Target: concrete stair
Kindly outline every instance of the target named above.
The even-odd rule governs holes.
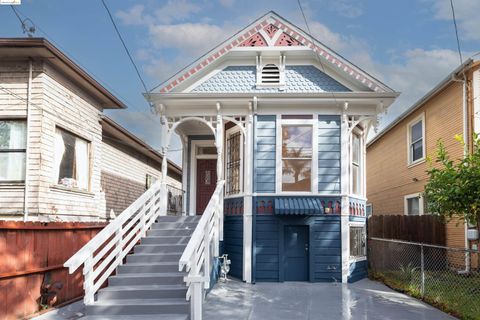
[[[134,247],[134,253],[127,256],[126,263],[118,267],[116,274],[108,278],[108,286],[99,290],[94,304],[86,307],[87,316],[81,319],[113,319],[117,320],[128,319],[155,319],[188,320],[190,313],[190,303],[185,299],[187,290],[183,279],[186,273],[178,272],[178,262],[198,222],[201,217],[179,217],[165,216],[158,219],[147,232],[147,236],[140,241],[142,242]]]

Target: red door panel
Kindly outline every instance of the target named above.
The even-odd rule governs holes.
[[[217,177],[216,169],[217,161],[216,159],[197,159],[197,176],[196,199],[196,211],[197,215],[202,215],[216,187]]]

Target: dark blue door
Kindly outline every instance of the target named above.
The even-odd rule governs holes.
[[[308,255],[308,226],[285,226],[284,233],[284,275],[285,281],[308,281],[309,277],[308,266],[309,262]]]

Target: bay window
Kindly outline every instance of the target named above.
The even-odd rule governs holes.
[[[284,124],[282,127],[282,142],[281,146],[282,168],[282,191],[305,192],[311,192],[312,161],[312,139],[313,129],[311,125],[296,125]]]
[[[85,140],[65,130],[56,127],[55,138],[55,148],[54,183],[66,187],[88,190],[89,182],[89,143]]]
[[[20,182],[25,180],[26,145],[26,120],[0,120],[0,182]]]

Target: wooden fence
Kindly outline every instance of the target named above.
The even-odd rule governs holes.
[[[393,239],[430,244],[445,246],[446,244],[446,232],[445,223],[440,220],[437,216],[429,215],[414,216],[400,215],[373,215],[368,220],[368,236],[389,239]]]
[[[106,225],[102,223],[31,223],[0,221],[0,320],[23,318],[41,310],[43,305],[58,305],[83,296],[83,278],[80,272],[69,275],[67,269],[63,268],[63,263],[102,229]]]

